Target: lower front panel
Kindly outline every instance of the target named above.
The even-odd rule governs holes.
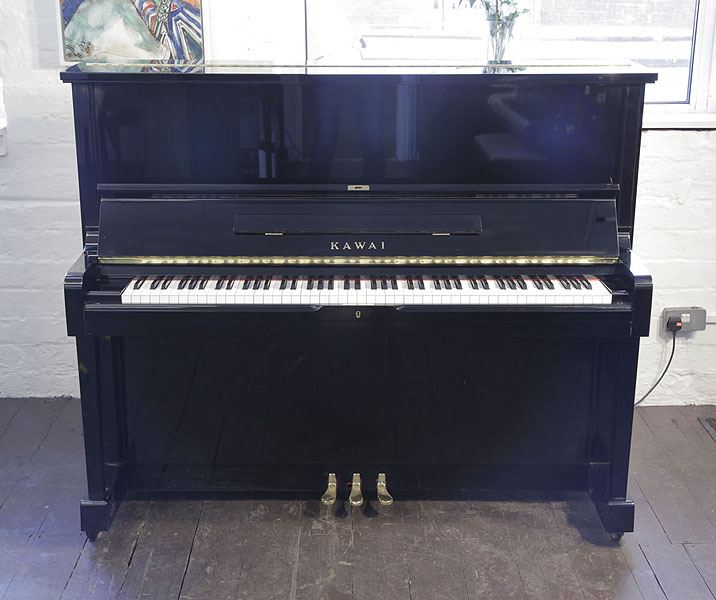
[[[420,494],[447,496],[489,488],[516,489],[586,489],[591,436],[591,413],[594,394],[595,340],[579,338],[483,338],[465,331],[429,338],[369,325],[342,335],[339,329],[322,330],[311,336],[256,335],[244,337],[134,337],[124,339],[125,405],[120,412],[126,434],[125,455],[130,490],[217,491],[308,494],[320,493],[331,470],[345,483],[355,471],[362,473],[365,488],[373,487],[377,472],[386,472],[391,490],[401,496]]]

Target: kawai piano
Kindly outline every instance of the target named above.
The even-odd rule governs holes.
[[[653,284],[631,253],[644,90],[657,77],[634,66],[521,65],[477,67],[285,68],[167,63],[79,63],[60,75],[72,85],[84,250],[64,280],[68,334],[76,337],[89,495],[81,503],[81,526],[91,539],[108,527],[123,496],[133,495],[295,497],[336,506],[372,502],[377,507],[408,498],[481,498],[490,490],[582,490],[590,495],[606,530],[616,537],[633,529],[634,506],[626,494],[639,340],[648,333]]]

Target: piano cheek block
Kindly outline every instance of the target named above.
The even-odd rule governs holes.
[[[88,487],[81,505],[81,527],[91,539],[108,529],[125,493],[186,491],[199,497],[227,493],[256,498],[296,497],[339,506],[385,507],[406,498],[476,498],[484,489],[588,490],[605,529],[617,537],[633,528],[635,506],[626,496],[639,336],[648,330],[652,290],[649,274],[629,270],[644,89],[656,76],[633,68],[581,67],[532,70],[431,68],[437,73],[261,73],[248,68],[173,64],[88,66],[80,62],[60,75],[73,89],[84,252],[64,279],[68,331],[76,338]],[[172,132],[171,143],[157,144],[156,132]],[[336,126],[343,118],[354,121],[360,132]]]

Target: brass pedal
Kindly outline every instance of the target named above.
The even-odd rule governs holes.
[[[350,493],[349,498],[349,502],[351,506],[359,507],[363,505],[363,497],[361,487],[361,482],[360,473],[353,473]]]
[[[377,484],[377,495],[378,501],[380,505],[388,506],[393,504],[393,499],[392,495],[388,492],[386,474],[384,473],[379,473],[376,484]]]
[[[329,473],[326,492],[322,495],[321,500],[322,505],[332,505],[336,502],[337,496],[337,481],[335,473]]]

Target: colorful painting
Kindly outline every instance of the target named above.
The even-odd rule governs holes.
[[[200,62],[203,56],[201,9],[201,0],[61,0],[64,58],[69,61],[83,60],[92,58],[109,60],[118,59],[174,60]]]

